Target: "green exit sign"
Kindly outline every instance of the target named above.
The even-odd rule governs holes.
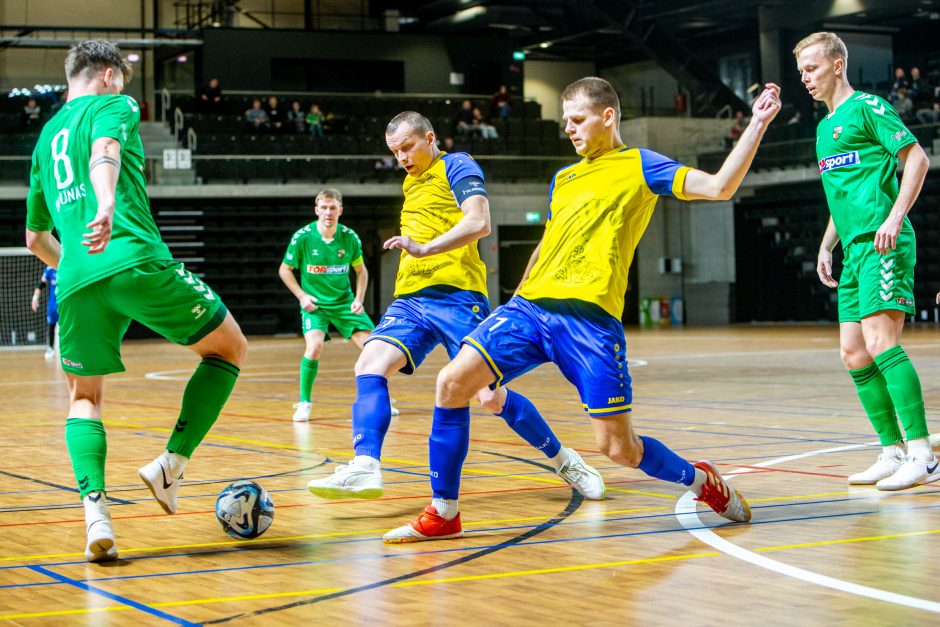
[[[541,222],[542,216],[540,212],[527,212],[525,216],[526,222],[533,223]]]
[[[518,50],[520,51],[514,51],[512,56],[514,61],[524,61],[526,57],[526,53],[524,51]]]

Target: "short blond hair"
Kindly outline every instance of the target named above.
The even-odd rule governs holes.
[[[315,200],[315,204],[319,204],[321,200],[331,199],[336,201],[338,205],[342,206],[343,202],[343,198],[342,193],[337,189],[328,187],[319,191]]]
[[[832,60],[841,59],[846,63],[848,54],[845,44],[839,36],[831,32],[816,32],[804,38],[797,43],[793,50],[795,58],[806,48],[813,45],[820,44],[826,57]]]

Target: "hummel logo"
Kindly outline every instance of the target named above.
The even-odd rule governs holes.
[[[88,486],[89,482],[89,480],[87,476],[86,476],[78,480],[79,487],[83,490]]]
[[[937,469],[940,464],[940,461],[935,461],[933,467],[927,466],[927,471],[928,475],[934,473]]]
[[[175,426],[175,431],[179,433],[183,432],[188,424],[188,420],[186,420],[178,419],[178,420]]]
[[[102,497],[102,493],[97,493],[97,496],[93,496],[90,494],[87,495],[87,498],[93,502],[97,503]]]

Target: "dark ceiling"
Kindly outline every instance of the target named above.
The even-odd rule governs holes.
[[[689,50],[722,48],[737,42],[757,42],[762,21],[766,29],[781,21],[798,33],[822,29],[867,32],[895,35],[896,47],[930,46],[940,50],[940,0],[604,0],[436,0],[432,2],[409,0],[371,0],[372,12],[379,14],[391,9],[400,11],[402,33],[455,34],[510,38],[533,59],[560,59],[594,61],[602,66],[641,60],[647,57],[634,37],[624,37],[627,28],[634,33],[657,28],[667,31]]]

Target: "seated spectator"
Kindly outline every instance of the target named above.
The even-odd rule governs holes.
[[[895,69],[895,80],[891,87],[889,95],[889,101],[893,106],[898,96],[898,93],[901,88],[909,89],[909,83],[906,77],[906,74],[903,68],[899,67]]]
[[[475,122],[472,104],[470,100],[464,100],[456,113],[457,129],[458,134],[463,135],[478,134],[479,130]]]
[[[455,142],[453,137],[449,136],[445,136],[442,141],[438,142],[440,149],[445,152],[450,153],[457,151]]]
[[[291,132],[300,134],[304,133],[306,129],[305,116],[304,112],[302,110],[300,101],[293,101],[291,110],[288,112],[287,117],[288,127]]]
[[[923,124],[936,124],[940,123],[940,97],[935,97],[930,108],[924,108],[917,111],[916,116],[918,121]]]
[[[739,110],[736,112],[727,136],[725,141],[727,149],[734,146],[744,132],[747,126],[748,120],[745,116],[743,111]]]
[[[929,108],[931,103],[931,98],[933,94],[933,90],[927,80],[921,76],[920,69],[916,66],[911,68],[910,73],[910,85],[909,96],[913,102],[915,111],[924,108]]]
[[[505,84],[499,86],[499,90],[491,97],[491,105],[492,115],[498,116],[500,119],[505,120],[509,118],[511,110],[511,96]]]
[[[23,108],[21,117],[24,128],[34,128],[39,126],[41,122],[42,112],[35,98],[29,98],[26,105]]]
[[[913,123],[915,120],[913,101],[908,96],[908,89],[904,87],[898,88],[898,91],[894,106],[902,120],[906,124]]]
[[[219,84],[218,78],[211,78],[206,86],[199,92],[199,107],[202,112],[219,114],[224,113],[224,107],[222,101],[222,93]]]
[[[263,132],[269,130],[269,118],[266,111],[262,107],[262,103],[260,99],[256,98],[252,102],[252,108],[245,112],[245,121],[251,131],[256,132]]]
[[[476,127],[484,139],[498,139],[498,134],[496,130],[492,125],[488,124],[481,111],[479,108],[473,108],[473,121]]]
[[[276,96],[269,96],[267,103],[266,112],[268,117],[271,133],[280,133],[283,129],[285,121],[285,116],[283,111],[279,109],[279,104]]]
[[[325,118],[317,103],[312,103],[309,111],[306,116],[305,121],[309,132],[312,136],[322,138],[324,134],[323,122]]]

